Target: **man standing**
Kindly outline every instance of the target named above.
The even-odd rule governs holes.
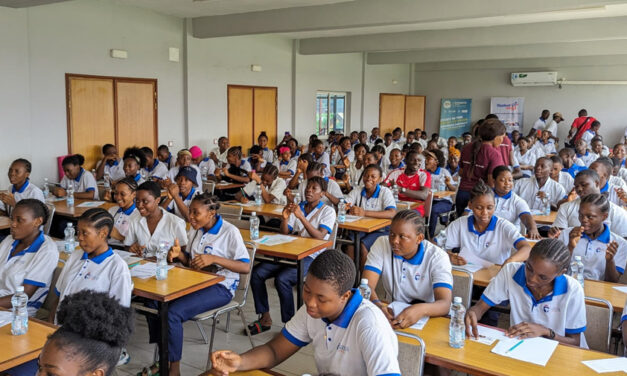
[[[590,128],[592,122],[596,121],[595,117],[590,117],[585,109],[581,109],[578,114],[578,118],[575,119],[572,124],[567,137],[567,147],[574,147],[575,142],[582,137],[585,132]]]
[[[546,129],[549,133],[549,137],[554,140],[556,144],[559,142],[558,133],[558,124],[565,120],[560,112],[556,112],[553,114],[553,118],[552,120],[546,128]]]
[[[546,122],[550,115],[550,111],[546,109],[544,110],[543,110],[540,117],[539,118],[534,124],[531,130],[530,131],[528,136],[530,136],[538,131],[541,131],[545,129],[547,124]]]

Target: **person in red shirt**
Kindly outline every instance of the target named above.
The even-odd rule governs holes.
[[[462,215],[470,199],[470,192],[475,184],[482,180],[490,186],[493,186],[492,172],[496,167],[509,164],[504,162],[503,155],[499,152],[499,148],[505,137],[506,128],[500,120],[494,118],[490,118],[481,123],[477,129],[478,139],[469,144],[465,145],[461,152],[459,177],[461,178],[455,204],[458,217]]]
[[[396,184],[399,188],[399,200],[404,201],[413,201],[413,202],[426,200],[431,186],[431,179],[430,174],[424,172],[419,169],[419,153],[413,150],[406,155],[406,166],[404,172],[399,175],[396,179]],[[423,216],[425,215],[424,206],[421,205],[415,209]]]
[[[570,144],[574,146],[575,142],[580,139],[587,130],[590,129],[592,123],[597,120],[593,117],[587,115],[587,110],[581,109],[578,114],[578,116],[573,122],[567,138],[569,140]]]

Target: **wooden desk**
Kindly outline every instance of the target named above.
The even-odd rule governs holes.
[[[177,266],[169,270],[167,280],[158,280],[155,278],[144,279],[132,278],[134,285],[133,294],[145,298],[158,301],[158,315],[161,333],[159,347],[160,353],[159,357],[160,375],[168,375],[169,358],[168,339],[168,318],[169,302],[178,298],[214,285],[225,279],[224,277],[200,271],[197,271]]]
[[[240,188],[244,187],[244,184],[238,183],[224,183],[220,182],[215,184],[215,190],[223,190],[236,188]]]
[[[533,218],[538,225],[552,225],[556,219],[557,213],[556,211],[551,211],[551,212],[548,216],[542,215],[534,215]]]
[[[437,192],[433,192],[433,198],[436,199],[440,199],[453,196],[457,193],[454,191],[439,191]]]
[[[475,375],[504,375],[521,376],[558,375],[566,373],[579,376],[590,375],[599,375],[594,371],[580,362],[580,361],[610,358],[616,357],[608,354],[559,344],[545,367],[501,356],[490,352],[497,342],[489,346],[466,339],[464,349],[452,349],[448,343],[449,318],[430,318],[423,330],[407,329],[402,331],[419,336],[426,342],[426,353],[425,360],[429,363],[467,373]],[[606,375],[624,375],[624,373],[607,373]],[[399,341],[404,342],[408,340],[400,336]]]
[[[71,218],[78,218],[85,212],[92,207],[78,207],[79,204],[86,202],[94,201],[95,200],[79,199],[75,199],[75,204],[73,208],[68,207],[66,200],[53,201],[55,208],[55,215],[58,215]],[[97,207],[107,210],[117,204],[109,202],[104,202],[103,204]]]
[[[383,228],[391,224],[391,219],[382,219],[367,217],[360,219],[360,220],[338,224],[339,228],[353,231],[354,237],[354,256],[356,268],[356,277],[355,286],[358,286],[360,282],[360,268],[361,264],[360,257],[360,253],[361,237],[363,233],[368,234]]]
[[[3,350],[0,353],[0,371],[4,371],[37,358],[46,342],[49,335],[56,331],[57,327],[51,324],[45,323],[39,320],[29,319],[29,328],[26,334],[14,337],[11,333],[11,324],[0,327],[0,346]]]
[[[0,230],[10,229],[11,221],[9,217],[5,216],[0,216]]]
[[[235,207],[237,208],[242,207],[243,213],[247,214],[251,214],[252,212],[256,212],[257,216],[261,215],[266,216],[277,218],[281,218],[284,205],[272,204],[267,204],[265,203],[259,206],[254,205],[254,202],[251,201],[250,204],[239,204],[232,202],[223,203],[222,205],[226,206]]]
[[[302,306],[302,291],[304,278],[302,264],[304,259],[316,252],[332,246],[332,240],[321,240],[313,238],[296,237],[297,239],[291,242],[271,246],[256,242],[257,248],[257,254],[269,257],[288,260],[294,262],[297,268],[297,274],[299,277],[297,280],[297,307]],[[250,241],[250,230],[240,230],[244,241]],[[260,238],[274,233],[262,231],[260,231]]]

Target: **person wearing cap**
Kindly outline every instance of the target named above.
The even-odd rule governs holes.
[[[534,124],[528,135],[535,134],[539,131],[541,131],[546,128],[547,124],[547,119],[548,119],[550,115],[550,111],[546,109],[544,110],[543,110],[540,117],[539,118]]]
[[[166,188],[169,184],[175,181],[178,174],[180,168],[185,166],[189,166],[193,168],[196,172],[196,181],[198,182],[202,181],[200,169],[192,163],[192,154],[189,149],[183,149],[178,152],[177,157],[177,165],[169,170],[167,177],[162,183],[162,187]]]
[[[189,222],[189,206],[193,198],[201,192],[198,189],[198,182],[196,179],[196,171],[190,166],[184,166],[180,168],[175,180],[176,183],[171,183],[167,186],[168,194],[166,199],[160,204],[163,208],[183,219],[187,222]]]
[[[192,163],[197,166],[199,165],[203,158],[203,153],[201,148],[195,145],[191,147],[190,146],[189,150],[192,159]]]
[[[279,172],[279,177],[288,180],[292,178],[296,171],[297,167],[297,159],[292,157],[291,149],[287,146],[283,146],[279,148],[279,157],[275,162],[274,160],[274,165],[278,168]]]
[[[193,146],[189,149],[192,156],[192,163],[200,169],[201,173],[201,178],[206,178],[210,176],[214,176],[216,166],[214,161],[209,157],[203,158],[203,154],[201,148],[197,146]]]
[[[556,144],[559,142],[559,138],[557,137],[558,129],[558,124],[565,120],[560,112],[555,112],[553,115],[553,119],[545,129],[549,132],[550,132],[550,138],[554,140]]]

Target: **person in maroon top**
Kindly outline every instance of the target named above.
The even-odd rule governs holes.
[[[500,120],[491,118],[481,123],[477,129],[478,140],[464,146],[461,153],[459,175],[461,179],[456,199],[456,209],[458,217],[462,215],[467,205],[470,198],[470,192],[475,184],[480,180],[482,180],[492,187],[493,185],[492,171],[497,167],[504,164],[503,157],[498,150],[505,137],[506,128]]]
[[[597,120],[594,117],[588,116],[586,109],[581,109],[578,114],[578,116],[573,122],[567,138],[572,146],[579,139],[580,139],[587,130],[590,129],[592,123]]]

